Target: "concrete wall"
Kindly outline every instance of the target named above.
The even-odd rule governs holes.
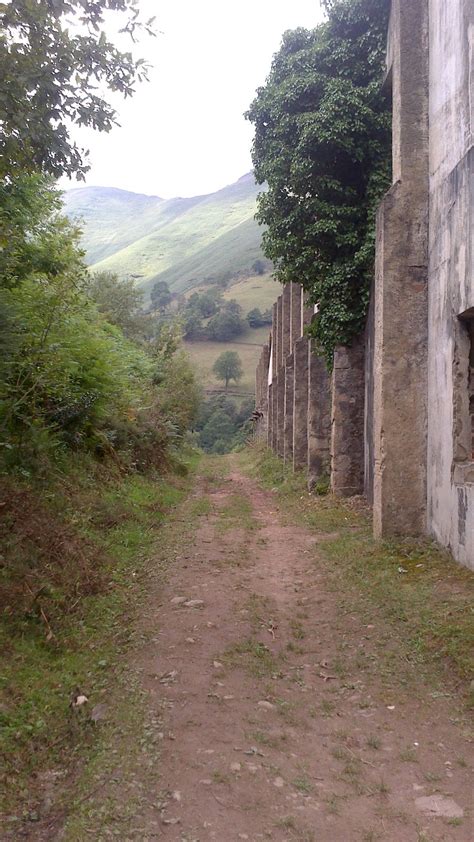
[[[429,88],[429,117],[430,121],[429,172],[430,227],[429,238],[429,351],[428,416],[428,530],[440,543],[449,548],[460,562],[474,569],[474,471],[469,404],[469,339],[466,322],[458,317],[474,306],[474,224],[474,5],[472,0],[429,0],[430,79]]]
[[[350,347],[338,347],[335,352],[332,376],[331,448],[330,454],[331,462],[331,491],[340,496],[350,496],[364,493],[364,411],[365,389],[365,344],[362,336],[353,342]]]
[[[311,340],[307,342],[308,364],[308,403],[307,426],[307,473],[308,487],[310,491],[320,480],[329,476],[330,468],[331,407],[331,386],[329,373],[324,359],[315,353],[314,344]]]
[[[295,376],[294,381],[293,404],[293,470],[306,469],[308,448],[308,348],[309,342],[304,336],[295,341],[293,353]]]
[[[388,41],[389,75],[392,84],[393,104],[393,184],[378,211],[374,300],[373,425],[374,435],[374,461],[373,494],[374,531],[377,537],[409,534],[418,535],[426,532],[426,457],[427,353],[428,331],[427,308],[428,182],[428,0],[392,0]]]

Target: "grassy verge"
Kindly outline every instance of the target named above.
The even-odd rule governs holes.
[[[470,706],[474,706],[473,678],[474,672],[474,575],[453,561],[447,553],[428,540],[375,541],[372,536],[370,519],[364,506],[354,501],[342,501],[330,496],[311,495],[306,492],[304,477],[285,468],[281,461],[265,448],[253,446],[239,456],[243,468],[263,484],[277,493],[285,516],[293,522],[299,522],[321,536],[317,546],[318,564],[324,564],[329,580],[345,602],[348,609],[362,611],[370,623],[375,611],[387,625],[387,642],[394,633],[404,643],[409,661],[422,671],[426,664],[435,664],[444,679],[448,679],[448,692],[456,691],[465,698]]]
[[[43,791],[48,774],[52,780],[71,773],[78,764],[91,757],[101,736],[101,729],[91,718],[91,710],[106,701],[120,671],[120,655],[132,641],[136,607],[144,590],[150,559],[159,549],[163,529],[191,484],[191,477],[126,475],[81,461],[42,488],[5,482],[6,497],[0,509],[4,523],[0,541],[2,597],[0,624],[1,667],[0,672],[0,750],[4,772],[2,776],[3,808],[13,821],[38,819],[37,791]],[[71,707],[71,700],[77,691],[89,698],[83,709]],[[189,455],[188,469],[194,469],[196,456]]]

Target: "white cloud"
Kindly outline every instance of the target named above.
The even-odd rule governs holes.
[[[145,16],[156,15],[156,25],[160,32],[155,39],[143,39],[136,49],[153,64],[150,82],[139,86],[133,100],[116,100],[121,126],[107,135],[88,131],[74,132],[80,143],[90,149],[91,169],[86,184],[112,186],[165,197],[194,195],[211,192],[235,180],[251,168],[250,151],[252,128],[243,116],[258,86],[264,83],[274,52],[278,49],[283,31],[301,26],[312,28],[323,18],[318,0],[240,0],[234,4],[213,0],[141,0],[140,5]],[[66,181],[62,187],[76,186]]]

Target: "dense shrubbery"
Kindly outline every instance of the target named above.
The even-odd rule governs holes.
[[[201,405],[195,427],[198,434],[198,444],[206,452],[218,454],[223,454],[229,452],[234,448],[245,442],[252,429],[251,415],[254,409],[254,401],[250,399],[242,402],[239,408],[236,402],[223,395],[219,395],[211,398]]]
[[[115,312],[107,312],[94,295],[113,305],[112,292],[124,292],[109,277],[105,298],[98,279],[89,280],[78,245],[78,231],[59,214],[59,196],[46,178],[24,175],[4,189],[8,199],[3,205],[2,233],[8,246],[0,252],[0,294],[2,330],[0,349],[0,457],[6,469],[37,467],[72,448],[90,451],[99,457],[109,453],[129,467],[139,468],[159,463],[189,425],[197,409],[198,393],[188,361],[177,350],[178,342],[165,331],[153,341],[141,344],[125,336],[122,328],[135,338],[133,315],[122,307],[122,321]]]

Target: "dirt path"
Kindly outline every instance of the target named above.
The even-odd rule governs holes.
[[[449,701],[422,682],[406,685],[385,673],[377,646],[377,628],[342,610],[339,597],[329,589],[317,564],[317,538],[298,526],[283,525],[274,497],[237,471],[219,480],[201,476],[194,496],[202,510],[195,536],[177,559],[159,605],[152,593],[143,630],[151,639],[136,650],[134,662],[158,733],[159,755],[158,786],[145,750],[135,787],[140,789],[140,811],[124,825],[110,818],[103,821],[100,831],[88,836],[66,831],[58,838],[169,840],[192,842],[253,840],[336,842],[383,840],[387,842],[473,842],[471,750]],[[113,791],[106,795],[117,800],[128,791],[118,757]]]

